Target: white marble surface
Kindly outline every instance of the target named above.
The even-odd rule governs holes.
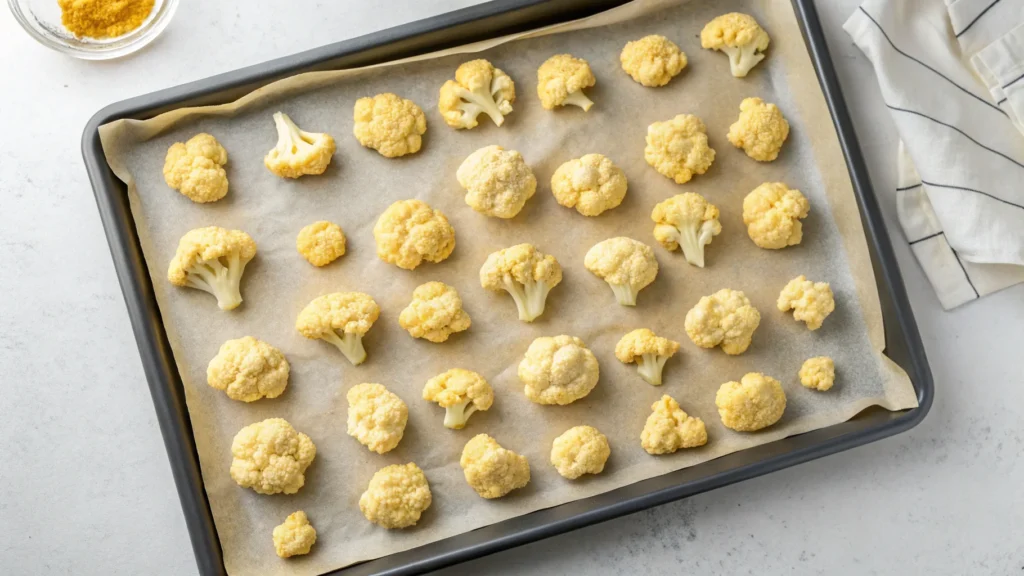
[[[391,0],[386,11],[376,3],[255,0],[243,3],[184,1],[174,22],[159,40],[141,53],[117,62],[91,63],[72,60],[36,46],[5,11],[0,13],[0,310],[0,572],[15,575],[79,574],[194,575],[195,565],[142,370],[79,152],[80,131],[91,114],[111,102],[474,3],[470,0]],[[444,574],[634,574],[638,573],[821,574],[1019,574],[1024,568],[1024,433],[1020,430],[1024,414],[1024,285],[944,314],[894,226],[895,132],[881,104],[869,65],[840,28],[859,0],[818,0],[831,46],[888,220],[936,380],[937,400],[925,423],[906,434],[808,464],[450,569]]]

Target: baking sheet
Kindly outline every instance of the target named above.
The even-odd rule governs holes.
[[[917,405],[907,374],[881,354],[884,338],[877,293],[855,199],[836,136],[790,3],[772,0],[696,1],[639,0],[596,17],[531,33],[365,70],[306,74],[281,81],[224,106],[173,111],[148,121],[119,121],[100,128],[105,154],[115,173],[125,182],[159,305],[183,382],[210,502],[229,574],[315,574],[420,545],[542,508],[590,496],[755,445],[844,421],[871,404],[897,410]],[[262,496],[236,486],[228,475],[231,439],[242,426],[270,417],[283,417],[314,439],[319,452],[298,495]],[[212,296],[169,285],[165,271],[182,233],[209,224],[246,230],[260,247],[241,284],[245,303],[230,314],[219,311]],[[515,369],[533,338],[564,333],[582,337],[601,362],[601,380],[590,396],[567,407],[534,405],[524,397]],[[417,197],[446,212],[456,231],[457,248],[447,261],[408,272],[377,260],[371,227],[390,202]],[[487,218],[466,207],[453,173],[468,153],[490,143],[521,151],[538,176],[538,193],[511,222]],[[472,131],[452,131],[436,112],[437,90],[469,52],[479,51],[516,80],[516,109],[500,129],[485,119]],[[225,339],[255,335],[282,349],[293,365],[289,388],[281,398],[248,404],[231,401],[205,384],[205,367]],[[533,324],[519,323],[510,296],[481,290],[476,274],[488,253],[526,240],[560,259],[565,279],[550,295],[546,314]],[[353,368],[330,344],[306,340],[294,330],[294,317],[315,296],[344,289],[368,292],[380,303],[382,315],[365,339],[369,360]],[[428,117],[423,151],[392,161],[358,145],[352,134],[352,105],[358,97],[389,91],[418,102]],[[744,290],[763,315],[751,349],[738,358],[693,346],[682,327],[683,316],[702,296],[724,287]],[[434,494],[433,505],[414,529],[387,532],[363,519],[356,502],[373,473],[384,465],[414,461],[425,470]],[[655,202],[684,191],[700,192],[720,208],[723,231],[707,249],[708,267],[700,271],[654,243],[649,213]],[[747,239],[741,217],[742,197],[760,183],[778,179],[803,191],[813,205],[802,245],[781,251],[761,251]],[[680,187],[657,173],[642,160],[646,125],[686,112],[702,117],[718,157],[709,172]],[[592,152],[607,154],[629,176],[629,193],[621,207],[591,220],[558,205],[550,194],[549,177],[563,161]],[[228,150],[231,191],[223,201],[196,206],[163,183],[161,170],[167,147],[200,131],[212,132]],[[584,254],[595,242],[622,234],[654,245],[661,268],[656,282],[641,292],[636,310],[616,306],[609,287],[582,267]],[[400,447],[385,456],[372,454],[345,433],[346,390],[361,382],[382,382],[409,404],[409,424]],[[713,402],[719,384],[758,370],[780,378],[789,398],[786,414],[773,428],[750,435],[722,427]],[[531,485],[497,501],[482,500],[465,484],[458,462],[462,447],[473,435],[486,432],[531,460]],[[270,114],[280,108],[306,130],[330,132],[339,150],[324,176],[284,181],[266,171],[261,159],[277,140]],[[412,339],[396,322],[416,285],[437,279],[457,287],[474,324],[442,345]],[[732,9],[753,13],[773,37],[769,55],[745,80],[730,77],[725,55],[699,50],[699,32],[708,19]],[[474,415],[462,432],[442,428],[443,409],[419,399],[425,380],[453,366],[475,370],[487,376],[497,395],[492,410]],[[760,165],[729,144],[724,136],[747,95],[777,103],[792,124],[790,137],[778,161]],[[638,443],[651,402],[668,393],[708,425],[709,445],[667,456],[649,456]],[[576,109],[542,110],[536,96],[536,67],[550,55],[565,52],[588,59],[599,81],[588,93],[596,104],[588,114]],[[642,88],[622,72],[617,59],[624,42],[652,33],[666,34],[688,54],[690,66],[665,88]],[[604,474],[572,482],[561,478],[547,460],[552,440],[566,428],[591,424],[609,436],[613,453]],[[666,368],[664,387],[651,387],[613,356],[620,335],[642,325],[683,344]],[[799,274],[831,282],[838,306],[820,331],[811,332],[773,306],[784,283]],[[302,226],[320,218],[336,222],[348,233],[348,255],[324,269],[313,269],[295,251],[294,238]],[[282,561],[273,554],[272,527],[298,508],[308,512],[319,538],[311,555]],[[804,358],[828,354],[837,361],[837,385],[828,394],[805,390],[795,376]]]

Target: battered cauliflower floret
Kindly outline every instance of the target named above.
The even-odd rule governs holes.
[[[384,93],[371,97],[364,97],[357,100],[354,107],[354,135],[363,146],[376,150],[384,157],[393,158],[415,153],[421,149],[422,137],[426,130],[426,118],[421,108],[412,101],[398,96],[392,93]]]
[[[544,313],[548,292],[562,281],[562,268],[553,256],[541,253],[531,244],[520,244],[491,253],[480,270],[480,281],[483,288],[493,291],[505,290],[512,296],[516,304],[520,321],[531,322]]]
[[[696,345],[705,348],[720,346],[725,353],[731,355],[742,354],[750,345],[753,334],[760,322],[760,313],[752,305],[743,292],[729,289],[723,289],[711,295],[702,297],[697,304],[686,315],[684,324],[687,334]]]
[[[641,446],[651,455],[668,454],[673,453],[681,449],[698,447],[706,444],[708,439],[705,423],[699,418],[690,416],[682,410],[676,399],[664,394],[661,399],[651,405],[652,413],[647,419],[641,434]]]
[[[732,76],[737,77],[745,77],[751,69],[765,57],[763,53],[769,46],[770,38],[753,17],[746,14],[734,12],[718,16],[707,24],[701,32],[701,42],[702,48],[722,51],[729,56]]]
[[[346,251],[346,236],[338,225],[328,221],[317,221],[302,228],[297,236],[296,243],[297,251],[309,262],[313,265],[319,267],[325,266],[344,255]]]
[[[778,249],[800,244],[802,240],[802,224],[800,220],[807,217],[810,208],[809,203],[799,190],[791,189],[784,183],[763,183],[746,196],[743,202],[743,221],[747,226],[748,236],[757,246],[767,249]]]
[[[637,82],[648,87],[656,87],[666,85],[687,66],[687,58],[685,53],[681,51],[677,45],[662,35],[650,35],[638,40],[627,43],[620,54],[620,60],[623,70]]]
[[[272,418],[243,427],[234,437],[231,448],[233,458],[230,468],[230,476],[242,488],[251,488],[259,494],[294,494],[304,486],[304,472],[315,458],[316,448],[310,437],[297,431],[283,418]]]
[[[241,305],[240,283],[245,267],[256,255],[256,244],[248,234],[239,230],[229,230],[215,226],[190,230],[180,239],[175,255],[168,268],[168,280],[174,285],[198,289],[215,296],[221,310],[231,310]]]
[[[489,499],[502,497],[515,489],[524,487],[530,482],[530,468],[526,457],[504,448],[493,438],[486,434],[478,434],[465,445],[460,460],[466,481],[481,497]]]
[[[470,416],[477,411],[486,411],[492,406],[494,399],[493,389],[483,376],[473,371],[456,368],[447,371],[427,381],[422,394],[424,400],[435,403],[446,409],[444,421],[444,426],[451,429],[460,429],[464,428]]]
[[[334,345],[354,365],[358,365],[365,361],[367,355],[362,340],[379,316],[380,310],[376,302],[367,294],[356,292],[339,292],[321,296],[313,300],[301,311],[296,320],[296,329],[305,337],[311,339],[322,339]]]
[[[761,373],[748,373],[742,377],[740,382],[731,381],[723,384],[717,392],[715,402],[724,426],[734,430],[744,432],[756,431],[770,426],[778,421],[782,416],[786,407],[786,395],[779,381]]]
[[[375,383],[363,383],[352,387],[347,394],[348,407],[347,433],[373,452],[384,454],[394,449],[402,439],[408,419],[408,409],[406,404],[396,395],[386,389],[383,385]]]
[[[553,405],[551,404],[566,405],[587,396],[599,381],[599,367],[597,359],[580,338],[564,335],[553,337],[539,337],[532,342],[518,368],[518,376],[525,386],[524,392],[528,399],[538,404]]]
[[[705,124],[696,115],[680,114],[670,120],[652,123],[648,128],[644,154],[646,162],[663,175],[680,184],[686,183],[696,174],[704,174],[711,166],[715,158],[715,150],[709,147]]]
[[[704,247],[712,242],[713,238],[721,232],[718,208],[706,201],[704,197],[695,193],[684,193],[670,198],[656,205],[651,214],[651,219],[655,222],[654,233],[655,239],[669,251],[675,251],[681,247],[686,259],[690,264],[703,268],[705,263]]]
[[[169,147],[163,169],[163,174],[167,185],[197,203],[205,203],[217,201],[227,195],[229,184],[224,165],[227,161],[227,152],[211,134],[199,133],[184,143],[177,142]]]
[[[615,348],[615,357],[625,364],[636,363],[640,375],[644,380],[653,385],[661,385],[663,369],[668,359],[674,355],[679,349],[680,343],[658,336],[648,328],[640,328],[632,331],[624,335],[617,344]]]
[[[805,322],[808,329],[813,331],[819,329],[824,321],[835,309],[834,296],[829,284],[825,282],[812,282],[802,274],[788,282],[781,292],[777,301],[777,308],[783,312],[793,310],[793,315],[796,320]]]
[[[421,285],[414,290],[412,301],[399,315],[399,324],[415,338],[420,338],[437,343],[445,342],[451,334],[467,330],[471,324],[470,316],[463,310],[461,298],[455,288],[441,282],[432,281]]]
[[[333,137],[325,133],[312,133],[303,131],[285,114],[277,112],[273,115],[278,135],[278,141],[275,147],[268,152],[264,159],[265,166],[276,175],[287,178],[298,178],[304,175],[316,175],[323,174],[330,163],[336,147]]]
[[[228,340],[220,348],[218,353],[210,362],[207,369],[207,382],[213,388],[224,391],[229,398],[250,403],[263,398],[275,398],[281,395],[287,387],[290,369],[289,363],[281,352],[271,345],[249,336],[238,339]]]
[[[789,134],[789,124],[775,104],[766,104],[759,98],[746,98],[741,102],[739,119],[730,127],[727,138],[735,147],[743,149],[749,157],[761,162],[770,162],[776,159]]]
[[[407,270],[412,270],[419,266],[424,260],[436,263],[445,260],[455,248],[455,231],[443,213],[433,209],[427,204],[419,200],[404,200],[393,203],[380,217],[373,230],[378,257],[382,260]]]
[[[488,216],[506,219],[513,218],[521,211],[527,200],[535,194],[537,183],[535,176],[519,152],[512,150],[505,150],[500,146],[492,145],[477,150],[468,156],[459,167],[456,173],[457,180],[466,191],[465,202],[473,209]]]
[[[273,540],[276,554],[282,558],[288,558],[292,556],[308,554],[316,540],[316,531],[311,525],[304,511],[298,511],[289,515],[283,523],[275,527],[273,531]]]
[[[835,378],[835,366],[832,358],[823,356],[810,358],[804,362],[799,372],[799,377],[801,384],[805,387],[821,391],[826,391],[832,388]]]
[[[432,496],[426,476],[416,464],[411,462],[404,465],[391,465],[378,470],[372,478],[366,490],[359,499],[359,507],[363,514],[369,521],[388,529],[398,529],[414,526],[419,520],[423,512],[431,506]]]
[[[592,247],[585,256],[584,264],[587,269],[607,283],[611,288],[618,303],[624,306],[635,306],[638,293],[655,280],[658,272],[658,264],[651,247],[634,239],[623,237],[617,237],[600,242]]]
[[[602,472],[611,452],[609,443],[606,436],[593,427],[589,426],[576,426],[566,431],[554,440],[550,456],[551,464],[555,466],[560,475],[569,479],[576,479],[585,474],[598,474]]]
[[[551,189],[556,200],[560,205],[575,209],[584,216],[597,216],[620,205],[627,193],[627,180],[624,172],[608,158],[600,154],[588,154],[580,158],[567,161],[556,170],[551,179]]]
[[[551,110],[557,106],[574,105],[588,111],[594,103],[584,94],[583,90],[596,85],[596,80],[587,61],[567,54],[560,54],[549,58],[538,68],[538,85],[537,89],[543,108]]]
[[[447,124],[455,129],[473,129],[479,124],[477,118],[482,112],[490,117],[497,126],[502,126],[505,116],[512,112],[512,104],[515,100],[515,84],[509,76],[485,59],[478,59],[461,64],[456,71],[455,80],[449,80],[441,87],[438,106],[441,114]]]

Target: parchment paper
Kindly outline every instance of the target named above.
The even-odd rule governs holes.
[[[639,0],[601,15],[512,39],[490,41],[405,63],[355,71],[314,73],[283,80],[228,105],[170,112],[148,121],[120,121],[100,128],[110,167],[128,184],[133,214],[185,390],[204,478],[229,574],[313,574],[415,547],[518,515],[596,494],[773,440],[842,422],[874,404],[896,411],[917,405],[907,375],[883,355],[883,320],[856,203],[836,136],[789,2]],[[231,438],[245,424],[280,416],[313,438],[319,450],[298,495],[263,496],[237,486],[228,475]],[[210,224],[246,230],[260,250],[242,280],[243,306],[229,313],[219,311],[211,295],[169,285],[165,272],[181,234]],[[565,407],[538,406],[525,399],[515,369],[533,338],[564,333],[582,337],[600,360],[601,380],[589,397]],[[456,230],[457,247],[448,261],[406,272],[376,259],[372,225],[390,202],[419,197],[447,214]],[[454,172],[467,154],[490,143],[521,151],[538,176],[538,193],[513,221],[486,218],[466,206]],[[438,88],[472,52],[480,51],[517,82],[515,110],[501,129],[482,116],[478,129],[457,132],[444,124],[437,111]],[[255,335],[282,349],[292,364],[290,385],[283,397],[243,405],[205,384],[205,367],[225,339]],[[489,252],[527,240],[559,258],[565,279],[550,295],[545,315],[532,325],[519,322],[510,296],[481,290],[477,272]],[[330,291],[364,290],[378,301],[383,313],[365,340],[369,361],[353,368],[330,344],[303,339],[294,329],[295,316],[312,299]],[[389,91],[418,102],[429,117],[424,149],[411,157],[389,160],[359,145],[352,135],[352,106],[358,97]],[[724,287],[744,290],[763,316],[750,349],[738,358],[693,346],[683,330],[683,317],[699,298]],[[683,191],[700,192],[720,208],[723,231],[707,249],[708,268],[700,270],[654,243],[649,215],[654,203]],[[363,519],[356,501],[378,468],[413,460],[427,472],[434,503],[414,529],[387,532]],[[558,205],[550,194],[550,176],[561,162],[592,152],[607,154],[625,170],[630,190],[621,207],[591,220]],[[709,172],[681,186],[656,173],[642,159],[647,124],[687,112],[705,120],[717,158]],[[805,193],[812,206],[801,245],[781,251],[760,250],[747,238],[741,218],[742,198],[763,181],[784,181]],[[213,133],[229,151],[230,194],[209,206],[194,204],[164,184],[161,169],[168,146],[201,131]],[[622,234],[653,244],[661,267],[657,281],[641,292],[636,309],[618,307],[608,286],[583,268],[584,253],[596,242]],[[411,417],[399,448],[379,457],[345,434],[346,390],[361,382],[381,382],[408,402]],[[742,434],[723,428],[713,402],[718,385],[758,370],[782,380],[789,399],[780,423],[760,433]],[[533,478],[529,486],[495,502],[479,498],[465,482],[458,462],[462,447],[473,435],[486,432],[530,459]],[[280,108],[306,130],[330,132],[339,147],[327,174],[288,182],[266,171],[261,158],[277,141],[271,114]],[[412,339],[396,322],[417,284],[439,279],[459,289],[473,327],[442,345]],[[726,55],[699,49],[699,31],[710,18],[733,9],[753,13],[773,37],[767,59],[744,80],[731,77]],[[474,415],[462,432],[442,428],[443,409],[420,398],[425,380],[453,366],[485,374],[497,393],[492,410]],[[727,142],[725,135],[747,95],[779,104],[793,128],[778,162],[757,164]],[[598,79],[592,110],[542,110],[536,95],[536,67],[549,56],[563,51],[588,59]],[[644,453],[638,439],[651,406],[664,393],[708,424],[709,444],[658,458]],[[622,73],[617,56],[625,42],[656,32],[676,41],[689,57],[689,67],[665,88],[643,88]],[[613,454],[603,474],[573,482],[561,478],[549,463],[550,442],[567,428],[591,424],[609,436]],[[613,356],[614,345],[627,330],[645,326],[684,345],[666,367],[664,387],[651,387]],[[811,332],[773,304],[784,283],[799,274],[831,282],[838,308],[819,331]],[[324,269],[314,269],[295,252],[295,236],[301,227],[320,218],[338,222],[349,236],[348,255]],[[275,557],[270,532],[289,512],[306,510],[319,534],[312,554],[285,562]],[[801,388],[796,375],[804,358],[827,354],[837,361],[837,385],[825,394]]]

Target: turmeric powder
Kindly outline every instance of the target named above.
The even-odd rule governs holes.
[[[62,23],[66,29],[77,37],[107,38],[121,36],[141,26],[153,9],[155,0],[57,0],[62,12]]]

